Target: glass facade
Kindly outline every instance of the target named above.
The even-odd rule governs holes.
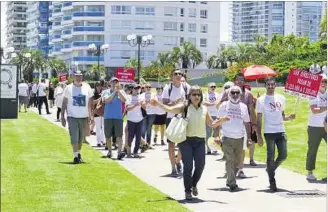
[[[49,23],[49,2],[43,1],[41,2],[39,2],[39,25],[38,29],[39,35],[38,49],[40,49],[45,57],[47,57],[49,52],[49,27],[48,29]]]

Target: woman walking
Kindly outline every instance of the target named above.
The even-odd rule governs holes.
[[[154,144],[158,143],[157,142],[157,138],[159,137],[157,133],[160,132],[161,144],[161,145],[165,145],[164,140],[164,133],[166,121],[166,113],[164,110],[157,106],[156,108],[155,106],[155,113],[156,115],[154,123],[154,130],[155,134],[154,139]],[[162,97],[163,87],[161,86],[157,88],[156,87],[157,95],[156,93],[156,98],[160,103],[164,103],[162,101]]]
[[[58,123],[60,121],[59,117],[60,118],[61,111],[63,100],[64,88],[64,84],[60,83],[58,83],[54,93],[55,97],[55,100],[57,108],[57,121]]]
[[[96,131],[97,146],[100,147],[104,145],[105,145],[104,123],[104,105],[102,101],[101,95],[102,91],[102,86],[101,84],[97,82],[95,86],[93,100],[94,105],[93,109],[94,111],[94,115]]]
[[[49,88],[48,95],[48,99],[50,104],[50,108],[53,108],[55,101],[55,97],[54,93],[55,91],[53,83],[50,83]]]
[[[201,177],[205,164],[205,149],[206,127],[205,123],[211,127],[217,127],[225,121],[230,120],[226,117],[222,117],[214,122],[208,113],[206,107],[202,104],[203,96],[201,88],[198,86],[192,86],[189,93],[188,98],[188,104],[180,103],[171,107],[161,103],[155,99],[151,101],[154,106],[158,106],[167,112],[175,114],[184,113],[184,117],[187,117],[188,124],[186,129],[186,133],[187,139],[181,143],[177,144],[182,154],[183,168],[183,175],[185,191],[185,197],[188,201],[192,199],[192,194],[197,197],[198,193],[197,185]],[[195,169],[193,166],[193,162],[195,165]],[[192,173],[193,168],[194,168],[194,173]]]

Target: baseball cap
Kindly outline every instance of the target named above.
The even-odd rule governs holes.
[[[119,81],[119,79],[115,77],[112,77],[111,79],[111,83],[113,81]]]
[[[75,76],[82,76],[83,75],[81,71],[80,70],[76,70],[74,73]]]

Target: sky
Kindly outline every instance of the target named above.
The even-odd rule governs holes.
[[[227,17],[229,16],[229,2],[221,2],[220,15],[221,22],[220,20],[220,40],[223,41],[228,41],[229,39],[229,21],[227,21]],[[1,46],[5,46],[6,40],[6,2],[2,1],[1,2]]]

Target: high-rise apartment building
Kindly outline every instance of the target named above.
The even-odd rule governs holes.
[[[27,2],[27,4],[28,8],[26,12],[27,14],[28,25],[27,26],[27,47],[31,49],[37,49],[41,50],[43,56],[47,57],[48,56],[49,48],[49,39],[48,35],[49,35],[48,29],[49,23],[49,2],[35,1],[31,1],[33,2]]]
[[[27,2],[12,1],[8,1],[7,4],[7,9],[6,14],[7,16],[6,21],[7,27],[6,25],[7,31],[6,29],[7,37],[7,47],[14,47],[16,52],[18,52],[26,47],[26,36],[27,28],[26,30],[27,24],[27,17],[26,13],[27,7]]]
[[[269,1],[246,1],[244,2],[236,1],[232,3],[232,41],[237,42],[254,42],[256,35],[263,35],[270,39],[275,34],[287,35],[292,33],[298,36],[308,36],[310,40],[314,41],[317,40],[320,29],[319,25],[321,20],[322,14],[327,5],[325,2],[309,2]]]
[[[286,35],[290,34],[294,34],[298,36],[308,36],[311,41],[315,41],[319,38],[320,26],[321,19],[324,12],[327,7],[327,2],[299,2],[285,2],[285,24],[284,28]]]
[[[126,38],[128,34],[145,35],[151,34],[153,38],[149,46],[141,48],[141,59],[145,65],[149,64],[152,60],[156,59],[158,53],[168,51],[186,41],[192,42],[201,51],[204,60],[207,60],[207,56],[215,53],[219,44],[220,38],[220,9],[219,2],[198,2],[194,1],[162,2],[139,2],[53,2],[49,4],[50,14],[49,20],[53,23],[49,31],[49,42],[52,47],[49,56],[57,56],[64,59],[67,63],[73,65],[78,62],[80,70],[86,70],[89,65],[95,64],[98,58],[88,51],[89,44],[95,43],[96,45],[109,44],[109,50],[100,59],[101,63],[111,70],[115,70],[116,67],[123,67],[126,61],[133,57],[137,57],[137,47],[131,47]]]

